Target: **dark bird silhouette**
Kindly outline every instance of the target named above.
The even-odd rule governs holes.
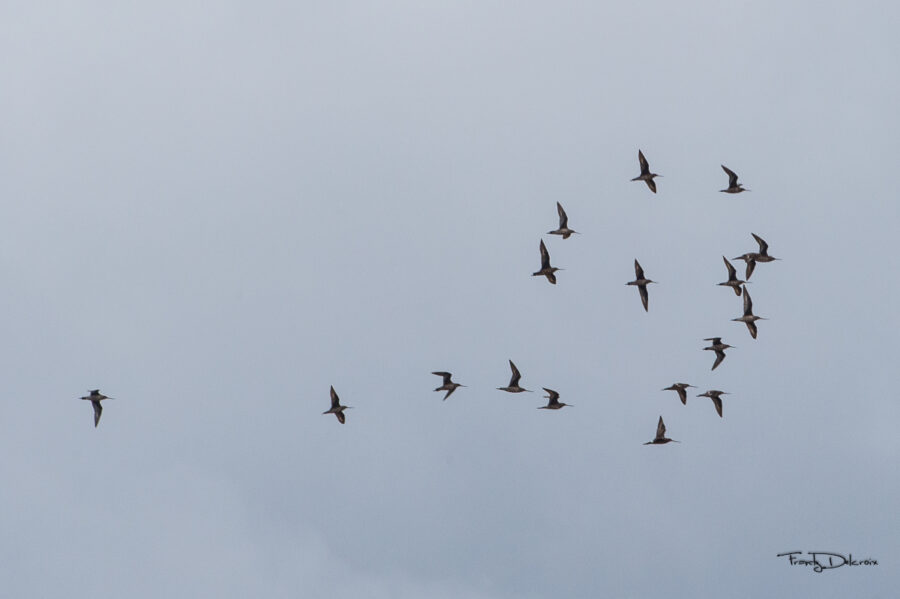
[[[751,234],[757,242],[759,246],[759,252],[749,252],[733,259],[740,259],[745,261],[746,267],[745,277],[748,281],[754,270],[756,263],[764,263],[776,260],[780,260],[780,258],[776,258],[768,254],[768,244],[760,237],[754,233]]]
[[[633,285],[638,287],[642,303],[645,311],[648,311],[648,296],[647,285],[656,281],[646,279],[642,268],[636,258],[634,264],[636,280],[626,283],[626,285]]]
[[[712,342],[711,346],[703,348],[705,350],[714,351],[716,355],[716,359],[711,369],[714,370],[726,357],[724,350],[735,347],[721,342],[721,337],[715,337],[713,338],[707,338],[703,340]]]
[[[682,403],[682,404],[686,405],[687,398],[686,389],[695,386],[685,383],[675,383],[671,386],[661,390],[671,390],[676,391]]]
[[[561,204],[557,201],[557,209],[559,217],[559,226],[557,230],[547,232],[550,234],[561,235],[563,239],[568,239],[573,234],[578,234],[578,232],[568,228],[568,220],[567,215]]]
[[[757,339],[757,327],[754,321],[766,319],[755,315],[752,312],[752,301],[746,287],[743,287],[743,316],[731,320],[745,323],[753,339]]]
[[[648,162],[640,149],[638,154],[641,172],[639,176],[632,179],[631,181],[644,181],[653,193],[657,192],[656,184],[653,178],[662,176],[651,172],[650,171]]]
[[[723,406],[722,401],[720,396],[727,394],[726,392],[717,390],[709,390],[704,393],[697,396],[698,397],[708,397],[711,399],[720,418],[723,416]]]
[[[447,392],[443,399],[445,400],[459,387],[465,387],[465,386],[451,381],[452,374],[448,372],[439,371],[437,372],[432,372],[432,374],[443,377],[443,385],[433,390],[436,391],[445,391]]]
[[[550,256],[542,239],[540,243],[541,261],[541,269],[538,271],[532,274],[532,276],[546,276],[547,280],[552,284],[556,284],[557,279],[556,278],[555,272],[563,269],[550,266]]]
[[[546,388],[542,388],[549,394],[543,397],[549,398],[548,405],[539,407],[538,409],[545,409],[556,410],[566,406],[570,406],[572,405],[557,401],[559,400],[560,394],[553,390]]]
[[[521,375],[519,371],[513,362],[509,359],[509,363],[512,373],[512,375],[508,386],[496,389],[506,391],[511,393],[530,392],[530,391],[519,386]]]
[[[332,385],[330,389],[331,403],[331,408],[322,414],[328,414],[333,413],[341,424],[345,424],[345,419],[344,410],[353,408],[352,407],[340,405],[340,400]]]
[[[666,437],[665,438],[666,428],[663,421],[662,416],[660,416],[658,424],[655,438],[651,441],[644,443],[644,445],[655,444],[663,444],[671,442],[680,442]]]
[[[728,280],[724,282],[718,283],[718,285],[731,287],[737,296],[741,296],[741,285],[747,281],[737,279],[736,270],[732,264],[723,255],[722,257],[728,272]]]
[[[729,185],[727,189],[719,190],[722,192],[734,194],[743,192],[744,191],[750,191],[749,189],[745,189],[742,185],[738,183],[738,175],[728,168],[721,164],[721,167],[729,177]]]
[[[93,407],[95,428],[98,426],[101,416],[103,408],[100,402],[106,399],[115,399],[101,394],[98,388],[94,390],[89,391],[89,395],[81,397],[80,399],[91,401]]]

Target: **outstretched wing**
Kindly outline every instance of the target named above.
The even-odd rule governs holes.
[[[649,299],[648,294],[648,290],[646,285],[639,285],[639,292],[643,306],[646,312],[648,312],[648,303]]]
[[[519,371],[513,362],[509,359],[510,368],[511,366],[512,375],[510,380],[509,387],[518,387],[521,376]]]
[[[743,287],[743,313],[745,316],[752,315],[752,300],[746,287]]]
[[[644,272],[642,268],[637,259],[635,259],[634,264],[634,266],[636,278],[638,280],[644,279]]]
[[[331,405],[332,409],[339,407],[339,403],[340,401],[338,396],[332,385],[331,385],[330,391],[331,401]],[[338,418],[343,422],[341,417]]]
[[[765,242],[762,238],[752,232],[751,234],[759,245],[760,250],[760,254],[765,255],[767,254],[768,246],[767,242]]]
[[[722,169],[728,174],[729,180],[729,188],[737,186],[738,175],[728,168],[721,164]]]
[[[437,371],[439,372],[432,372],[432,374],[443,377],[443,384],[445,385],[451,383],[451,379],[452,375],[451,373],[442,371]]]
[[[641,150],[639,150],[639,154],[638,156],[640,165],[641,175],[649,174],[649,165],[647,160],[643,154]]]
[[[666,428],[663,421],[662,416],[660,416],[656,433],[656,439],[664,438],[666,430]]]
[[[729,262],[725,256],[722,256],[724,262],[726,266],[728,274],[728,280],[731,281],[737,279],[735,267]]]
[[[91,404],[92,403],[94,411],[94,417],[95,427],[97,427],[99,423],[102,412],[102,406],[99,400],[92,400]]]
[[[550,265],[550,260],[549,253],[542,239],[540,243],[541,260],[542,270],[551,268]]]
[[[557,209],[559,216],[559,229],[567,229],[567,215],[565,211],[559,202],[557,202]]]

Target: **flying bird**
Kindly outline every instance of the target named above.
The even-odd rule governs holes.
[[[726,357],[724,350],[729,348],[733,348],[735,347],[721,342],[721,337],[705,338],[704,341],[710,341],[712,342],[711,346],[703,348],[705,350],[714,351],[716,355],[716,359],[711,369],[714,370]]]
[[[738,183],[738,175],[728,168],[721,164],[721,167],[729,177],[729,185],[727,189],[719,190],[722,192],[733,194],[740,193],[744,191],[750,191],[749,189],[745,189],[742,185]]]
[[[661,390],[671,390],[676,391],[682,403],[682,404],[686,405],[687,397],[686,389],[690,387],[696,387],[686,383],[675,383],[671,386]]]
[[[745,276],[748,281],[755,268],[756,263],[761,262],[761,263],[770,262],[776,260],[780,260],[780,258],[776,258],[768,254],[768,244],[762,238],[752,232],[751,234],[757,242],[759,246],[759,252],[749,252],[733,259],[740,259],[745,261],[746,265],[746,271]]]
[[[557,209],[559,216],[559,226],[557,230],[547,232],[550,234],[561,235],[563,239],[567,239],[573,234],[578,234],[578,232],[568,228],[568,220],[567,215],[561,204],[557,201]]]
[[[642,303],[645,311],[648,311],[648,303],[649,299],[648,296],[647,285],[656,281],[646,279],[642,268],[636,258],[634,264],[636,280],[626,283],[626,285],[633,285],[638,287]]]
[[[513,362],[509,359],[509,363],[512,373],[512,375],[508,386],[506,387],[497,388],[497,389],[513,393],[518,393],[527,391],[530,392],[530,391],[519,386],[521,375],[519,371]]]
[[[704,393],[698,395],[697,397],[708,397],[711,399],[720,418],[723,416],[723,406],[722,401],[720,395],[730,394],[723,391],[715,390],[709,390]]]
[[[340,400],[332,385],[330,389],[331,403],[331,408],[322,414],[328,414],[333,413],[341,424],[345,424],[345,419],[344,410],[353,408],[352,407],[340,405]]]
[[[664,444],[670,442],[680,442],[666,437],[665,436],[666,428],[663,421],[662,416],[660,416],[658,424],[655,438],[651,441],[644,443],[644,445],[655,444]]]
[[[91,401],[93,407],[95,428],[98,426],[103,409],[100,401],[107,399],[114,399],[114,398],[106,396],[100,393],[99,389],[89,390],[89,395],[81,397],[80,399]]]
[[[745,323],[753,339],[757,339],[757,327],[754,321],[761,320],[766,319],[752,314],[752,300],[745,286],[743,289],[743,316],[731,320]]]
[[[538,271],[532,274],[532,276],[545,276],[550,283],[555,285],[557,280],[556,277],[555,272],[563,269],[550,266],[550,260],[549,253],[542,239],[540,243],[541,261],[541,269]]]
[[[724,282],[718,283],[718,285],[731,287],[737,296],[741,296],[741,285],[746,282],[737,278],[735,267],[723,256],[722,257],[728,272],[728,280]]]
[[[657,193],[656,183],[652,180],[656,177],[662,177],[660,175],[650,172],[648,161],[643,154],[640,149],[638,155],[641,172],[639,176],[632,179],[631,181],[644,181],[653,193]]]
[[[538,409],[545,409],[556,410],[560,409],[565,406],[570,406],[572,405],[557,401],[559,400],[560,394],[553,390],[546,388],[542,388],[549,394],[543,397],[549,398],[548,405],[539,407]]]
[[[436,391],[446,391],[447,393],[442,399],[445,400],[459,387],[466,387],[458,383],[455,383],[451,381],[452,374],[448,372],[439,371],[437,372],[432,372],[432,374],[443,377],[443,385],[433,390]]]

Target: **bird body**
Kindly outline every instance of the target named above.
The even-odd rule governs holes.
[[[706,338],[704,340],[713,342],[709,347],[705,347],[704,350],[714,351],[716,355],[716,359],[711,369],[714,370],[726,357],[724,350],[735,347],[721,342],[721,337],[715,337],[713,338]]]
[[[546,276],[547,280],[552,284],[556,285],[556,277],[555,272],[563,269],[550,266],[550,260],[549,253],[542,239],[540,243],[541,263],[541,269],[538,271],[533,273],[532,276]]]
[[[563,408],[561,407],[570,406],[571,408],[571,404],[568,404],[558,401],[560,394],[553,390],[546,388],[542,388],[549,394],[545,397],[549,400],[547,405],[539,407],[538,409],[542,409],[557,410]]]
[[[754,233],[750,233],[757,242],[759,246],[759,252],[749,252],[735,258],[733,260],[744,260],[746,264],[746,269],[745,276],[748,281],[754,270],[756,263],[764,263],[781,259],[769,255],[767,242]]]
[[[761,317],[757,316],[752,313],[752,301],[746,287],[743,290],[744,301],[743,299],[743,314],[741,317],[732,319],[732,321],[737,321],[745,323],[753,339],[757,339],[757,330],[756,321],[766,319]]]
[[[452,382],[452,374],[448,372],[439,371],[437,372],[432,372],[432,374],[443,377],[443,385],[433,390],[436,391],[445,391],[447,392],[443,399],[445,400],[459,387],[466,387],[458,383]]]
[[[521,374],[513,362],[509,359],[509,363],[512,373],[512,375],[508,386],[496,389],[506,391],[511,393],[530,392],[530,390],[523,388],[519,385]]]
[[[559,202],[557,202],[557,209],[559,217],[559,226],[556,230],[548,232],[548,234],[553,234],[562,236],[563,239],[567,239],[573,234],[578,234],[578,232],[573,230],[568,227],[568,219],[565,211]]]
[[[676,391],[682,403],[682,404],[686,405],[687,397],[686,389],[695,386],[685,383],[675,383],[669,387],[662,389],[663,390],[672,390]]]
[[[648,304],[649,298],[648,296],[647,285],[656,282],[646,278],[643,270],[636,258],[634,264],[636,280],[626,283],[628,285],[637,286],[645,312],[648,311]]]
[[[652,192],[656,194],[657,190],[656,184],[653,178],[662,176],[655,173],[651,173],[649,167],[649,163],[640,149],[638,155],[640,167],[640,175],[632,179],[631,181],[644,181]]]
[[[80,399],[91,401],[93,407],[95,428],[98,426],[102,411],[101,401],[107,399],[114,399],[114,398],[106,396],[100,393],[99,389],[89,390],[89,395],[81,397]]]
[[[345,419],[344,410],[353,408],[352,407],[340,405],[340,400],[332,385],[330,389],[331,403],[331,408],[322,414],[329,414],[333,413],[341,424],[345,424]]]
[[[746,282],[737,278],[735,267],[723,256],[722,257],[726,266],[728,274],[728,280],[724,282],[718,283],[718,285],[731,287],[737,296],[741,296],[741,285]]]
[[[660,416],[657,429],[655,438],[648,442],[644,443],[644,445],[657,444],[665,444],[671,442],[680,442],[666,437],[665,438],[666,428],[663,421],[662,416]]]

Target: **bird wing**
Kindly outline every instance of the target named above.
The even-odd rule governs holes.
[[[746,287],[743,287],[743,313],[745,316],[752,315],[752,300]]]
[[[755,322],[747,322],[746,324],[750,333],[752,338],[755,339],[757,338],[757,333],[758,331]]]
[[[649,299],[648,294],[648,290],[646,285],[638,285],[639,292],[643,306],[646,312],[648,312],[648,303]]]
[[[549,253],[542,239],[540,243],[541,260],[542,270],[551,268],[550,265],[550,258]]]
[[[663,421],[662,417],[660,416],[657,429],[656,436],[657,439],[663,438],[665,436],[666,428]]]
[[[715,350],[716,359],[711,369],[712,370],[713,370],[724,360],[726,356],[723,350]]]
[[[641,171],[641,175],[649,174],[649,165],[647,160],[643,154],[641,150],[639,150],[639,155],[638,155],[640,166]]]
[[[638,280],[644,279],[644,272],[642,268],[637,259],[635,259],[634,264],[634,266],[636,278]]]
[[[559,229],[567,229],[567,215],[561,204],[557,201],[557,209],[559,216]]]
[[[338,420],[341,424],[345,424],[345,416],[343,412],[339,412],[335,412],[335,414]]]
[[[680,399],[684,406],[685,405],[686,405],[687,396],[686,392],[686,388],[682,387],[678,387],[680,388],[676,388],[676,390]]]
[[[737,276],[736,275],[736,270],[734,266],[729,262],[725,256],[722,256],[724,262],[726,266],[728,273],[728,281],[736,280]]]
[[[750,257],[751,258],[747,258],[746,270],[745,275],[746,279],[749,280],[755,268],[756,262],[754,258]]]
[[[512,375],[510,380],[509,387],[517,387],[519,383],[521,376],[519,371],[513,362],[509,359],[510,368],[511,366]]]
[[[717,344],[721,342],[721,337],[715,337],[713,338],[707,338],[703,340],[714,342],[713,343],[713,344]]]
[[[760,250],[760,254],[767,255],[768,245],[762,238],[752,232],[751,234],[759,245]]]
[[[102,413],[102,406],[99,400],[92,400],[91,404],[92,403],[94,411],[94,415],[95,427],[97,427]]]
[[[331,385],[330,391],[331,401],[331,405],[332,409],[339,407],[339,398],[336,392]]]
[[[440,371],[436,371],[438,372],[432,372],[433,375],[435,375],[443,377],[443,384],[447,384],[451,383],[451,380],[452,374],[448,372]]]
[[[722,417],[722,402],[721,398],[717,396],[716,396],[711,397],[711,398],[715,406],[715,408],[719,416]]]
[[[729,180],[729,188],[736,186],[738,178],[738,175],[728,168],[721,164],[722,169],[728,174]]]
[[[645,182],[649,188],[653,193],[657,193],[657,187],[655,181],[651,179],[647,179]]]

